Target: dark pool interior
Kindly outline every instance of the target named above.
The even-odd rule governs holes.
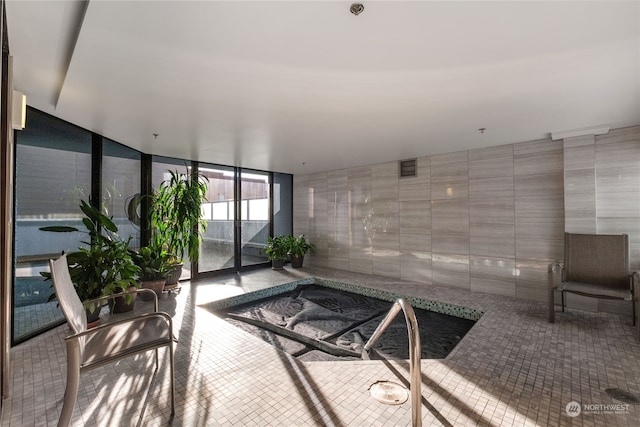
[[[227,309],[216,313],[235,326],[304,361],[361,360],[362,348],[391,307],[391,302],[318,285],[301,285],[293,291]],[[414,308],[420,330],[421,354],[422,359],[441,359],[447,356],[475,323],[474,321]],[[399,313],[377,342],[367,357],[371,359],[409,359],[408,334],[404,316]]]

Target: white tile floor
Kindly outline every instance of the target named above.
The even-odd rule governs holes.
[[[422,425],[463,426],[467,425],[500,426],[640,426],[640,406],[626,405],[609,397],[603,390],[614,387],[640,396],[640,346],[629,318],[610,314],[575,311],[557,313],[556,324],[547,324],[544,304],[522,301],[510,298],[318,268],[278,272],[266,270],[218,278],[197,284],[186,284],[179,295],[163,295],[160,308],[173,315],[179,342],[176,348],[177,411],[175,417],[170,419],[167,364],[161,352],[162,365],[154,379],[148,359],[138,356],[82,375],[79,399],[74,412],[73,426],[171,425],[176,426],[380,426],[411,425],[411,410],[409,402],[396,406],[383,405],[370,397],[368,387],[379,379],[407,383],[409,365],[405,362],[300,362],[226,323],[203,307],[210,301],[287,282],[309,275],[338,280],[483,310],[485,314],[446,360],[422,360]],[[66,366],[63,340],[68,330],[64,325],[11,349],[11,396],[4,404],[2,427],[56,425],[64,389]],[[582,414],[569,418],[565,409],[570,401],[579,402]],[[593,406],[619,403],[619,413],[606,413],[608,408]]]

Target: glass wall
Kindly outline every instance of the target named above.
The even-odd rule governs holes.
[[[163,181],[170,179],[170,171],[181,173],[189,173],[191,169],[191,162],[184,160],[158,156],[153,156],[152,173],[152,180],[153,188],[157,189]]]
[[[135,248],[140,248],[140,218],[139,206],[141,183],[141,153],[110,140],[104,139],[102,150],[103,155],[102,162],[102,209],[105,214],[112,217],[119,230],[120,237],[124,239],[131,238],[130,247]]]
[[[200,248],[200,256],[198,267],[199,273],[235,268],[235,233],[234,229],[235,217],[235,192],[234,187],[235,179],[233,167],[219,166],[200,164],[198,172],[208,178],[207,202],[202,205],[203,218],[207,221],[207,228],[204,234],[204,238]]]
[[[82,229],[80,200],[88,200],[91,187],[91,134],[47,115],[30,109],[27,118],[29,126],[16,135],[16,174],[15,275],[13,301],[13,342],[20,341],[42,329],[61,322],[63,317],[55,302],[46,302],[52,291],[49,282],[44,280],[39,273],[48,270],[48,259],[58,255],[63,251],[76,251],[85,236],[80,233],[55,233],[38,230],[42,226],[67,225]]]
[[[185,174],[191,173],[191,162],[183,160],[159,156],[153,156],[152,163],[152,185],[154,190],[158,189],[162,182],[170,179],[170,171]],[[186,280],[191,278],[191,264],[186,253],[185,254],[184,264],[180,280]]]
[[[270,173],[241,169],[240,176],[240,185],[241,203],[240,207],[241,221],[241,266],[250,266],[269,262],[264,252],[269,235],[270,215]]]
[[[48,260],[63,252],[76,251],[87,237],[84,233],[59,233],[40,231],[42,226],[63,225],[84,229],[79,201],[89,199],[93,191],[100,200],[101,210],[115,220],[122,238],[132,237],[130,247],[138,248],[141,244],[139,201],[142,193],[143,182],[150,182],[154,189],[170,176],[169,171],[192,173],[192,161],[152,156],[149,171],[146,166],[147,157],[135,150],[28,107],[26,129],[16,133],[15,253],[15,270],[13,300],[13,344],[17,343],[64,321],[55,301],[47,302],[52,292],[51,284],[39,275],[48,270]],[[251,266],[268,265],[264,251],[267,239],[273,230],[278,234],[292,233],[292,176],[217,165],[201,164],[198,171],[209,178],[207,200],[202,206],[202,214],[208,224],[201,250],[198,273],[234,271]],[[190,262],[187,258],[181,279],[191,278]],[[92,180],[100,180],[100,193],[94,181],[92,188]],[[92,164],[98,168],[92,174]],[[270,176],[276,177],[272,186]]]

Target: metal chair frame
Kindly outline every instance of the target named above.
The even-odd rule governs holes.
[[[65,338],[67,354],[67,381],[61,414],[58,423],[59,427],[69,425],[77,397],[81,373],[116,361],[132,355],[154,350],[155,356],[155,373],[159,366],[158,348],[167,347],[169,355],[170,369],[171,414],[175,414],[175,393],[173,345],[174,341],[172,319],[170,315],[164,312],[159,312],[157,295],[150,289],[141,289],[110,295],[87,301],[83,304],[93,303],[100,307],[109,299],[149,291],[154,297],[154,312],[137,315],[129,318],[107,323],[87,330],[84,306],[76,294],[70,277],[66,254],[55,260],[50,260],[52,279],[56,295],[61,309],[70,327],[74,333]],[[99,340],[108,337],[110,332],[130,339],[127,345],[113,346],[113,342]],[[92,354],[87,345],[96,346],[101,344],[106,345],[111,344],[111,351],[103,351],[98,355]],[[160,332],[157,338],[150,337],[149,333]],[[137,334],[130,334],[133,330]]]

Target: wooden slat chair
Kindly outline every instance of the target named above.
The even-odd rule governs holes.
[[[555,319],[555,305],[554,290],[559,290],[561,294],[561,305],[563,313],[565,308],[565,292],[595,298],[631,301],[633,324],[637,323],[636,302],[640,275],[636,272],[632,273],[630,269],[629,236],[625,234],[617,235],[565,233],[564,259],[563,263],[556,262],[549,264],[548,275],[548,321],[553,323]],[[557,272],[561,272],[561,283],[555,283],[554,277]]]
[[[175,399],[172,318],[166,313],[158,311],[158,303],[156,294],[148,289],[141,289],[133,292],[150,292],[155,298],[155,312],[138,315],[126,319],[104,324],[95,328],[87,330],[87,326],[85,309],[74,288],[70,277],[66,254],[55,260],[50,260],[52,279],[57,300],[73,334],[65,338],[67,355],[67,381],[62,410],[57,426],[69,426],[78,392],[80,373],[118,360],[125,357],[155,349],[155,369],[158,370],[158,348],[167,347],[170,362],[171,394],[172,415],[175,413]],[[107,300],[124,294],[118,294],[91,300],[100,304]]]

